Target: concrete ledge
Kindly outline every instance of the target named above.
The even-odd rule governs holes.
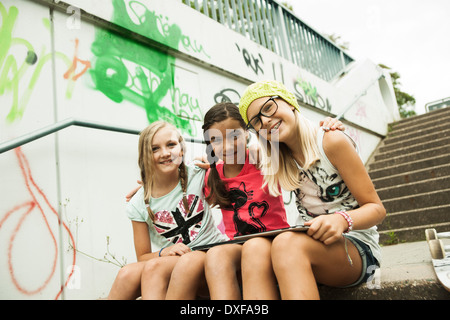
[[[368,285],[363,284],[355,288],[349,288],[343,289],[320,286],[321,299],[328,300],[406,300],[450,300],[450,293],[443,288],[437,280],[431,262],[431,256],[429,252],[427,241],[414,242],[382,247],[383,262],[377,278]],[[379,284],[379,289],[374,288],[376,284]]]
[[[369,289],[364,285],[360,287],[352,289],[320,288],[321,300],[450,300],[450,294],[437,283],[432,281],[421,280],[419,281],[416,280],[412,281],[406,281],[383,283],[381,289]]]
[[[365,284],[352,288],[333,288],[325,286],[319,286],[320,296],[322,300],[450,300],[450,292],[446,291],[437,280],[431,262],[431,256],[429,252],[427,241],[416,242],[406,243],[382,247],[383,262],[376,279],[371,282],[369,286]],[[444,240],[445,245],[449,243],[449,240]],[[378,284],[380,288],[374,288]]]

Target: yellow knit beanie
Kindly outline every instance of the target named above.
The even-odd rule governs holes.
[[[294,107],[300,112],[300,109],[295,96],[289,91],[286,88],[282,83],[272,80],[267,80],[254,83],[247,87],[242,96],[240,100],[239,106],[239,110],[242,117],[246,124],[248,123],[247,110],[250,104],[255,100],[259,98],[264,97],[278,96]]]

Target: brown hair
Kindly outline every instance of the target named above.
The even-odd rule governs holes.
[[[231,202],[228,191],[224,182],[220,177],[216,167],[216,164],[219,159],[215,154],[209,139],[208,130],[214,124],[225,120],[231,118],[238,121],[243,129],[245,129],[246,125],[240,114],[237,106],[230,102],[225,102],[223,103],[219,103],[215,105],[205,114],[204,123],[202,127],[204,134],[204,139],[207,145],[206,149],[207,153],[208,161],[211,167],[207,182],[207,187],[209,188],[210,192],[206,199],[209,204],[213,206],[217,205],[221,208],[225,208],[230,206]]]
[[[140,169],[142,182],[144,189],[144,200],[151,220],[154,222],[155,216],[150,207],[150,202],[153,185],[153,176],[154,168],[152,147],[151,147],[154,135],[161,129],[170,125],[177,132],[178,140],[184,154],[185,148],[185,143],[183,138],[175,126],[164,121],[155,121],[143,130],[140,134],[138,146],[139,154],[138,162]],[[188,180],[187,170],[183,160],[179,167],[179,177],[183,193],[183,204],[186,211],[190,211],[186,197]]]

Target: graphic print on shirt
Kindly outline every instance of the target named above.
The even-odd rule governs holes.
[[[189,208],[189,212],[186,212],[182,199],[177,205],[174,211],[163,210],[156,213],[154,225],[157,232],[166,238],[170,242],[174,244],[179,243],[189,244],[191,242],[196,238],[202,225],[202,221],[204,212],[203,202],[198,196],[190,194],[186,196]]]
[[[259,202],[252,202],[248,207],[248,215],[252,222],[247,222],[240,216],[239,211],[248,201],[252,199],[253,191],[246,191],[245,184],[243,181],[238,188],[230,188],[229,192],[231,201],[231,206],[233,210],[233,220],[235,227],[237,231],[234,236],[257,233],[257,232],[266,231],[266,226],[261,222],[259,218],[263,217],[267,212],[269,208],[269,204],[265,201]]]
[[[347,199],[351,199],[351,194],[344,182],[336,173],[328,175],[327,172],[318,166],[313,166],[312,168],[306,171],[302,171],[300,175],[301,187],[293,192],[296,194],[296,202],[299,213],[305,221],[309,220],[322,214],[326,214],[330,213],[330,208],[337,205],[335,203],[336,199],[342,199],[338,206],[344,209],[352,209],[353,207]]]

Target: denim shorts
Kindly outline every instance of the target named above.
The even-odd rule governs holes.
[[[362,260],[362,272],[360,278],[354,283],[350,285],[341,288],[346,288],[356,286],[361,284],[367,281],[370,277],[374,275],[377,268],[379,268],[379,262],[375,259],[369,246],[360,240],[350,236],[346,236],[347,239],[353,243],[359,252]]]

